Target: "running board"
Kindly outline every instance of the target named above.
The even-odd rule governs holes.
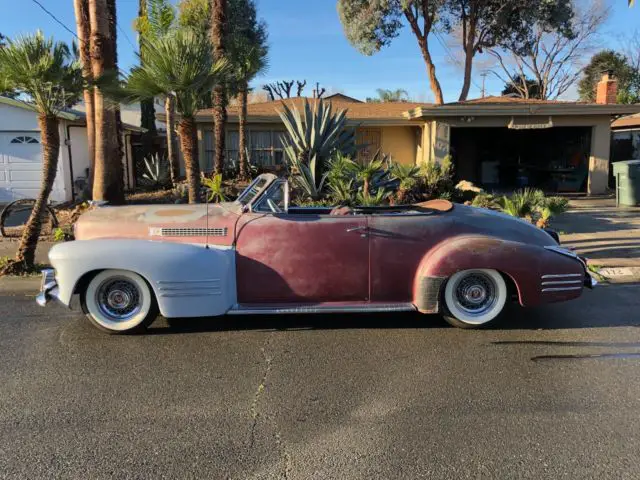
[[[327,304],[287,305],[283,304],[278,306],[238,304],[226,313],[232,315],[280,314],[305,314],[328,313],[368,313],[417,311],[417,309],[412,303],[390,303],[364,304]]]

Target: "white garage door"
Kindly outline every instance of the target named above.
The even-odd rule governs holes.
[[[42,175],[40,134],[35,132],[0,132],[0,204],[23,198],[36,198],[39,192],[41,176]],[[50,200],[55,201],[64,201],[65,199],[59,164]]]

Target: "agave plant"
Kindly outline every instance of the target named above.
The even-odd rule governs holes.
[[[313,200],[317,200],[321,197],[327,174],[329,159],[334,152],[340,151],[348,155],[355,153],[355,131],[346,127],[346,109],[334,113],[330,104],[319,100],[313,107],[305,100],[302,114],[294,107],[290,108],[284,103],[282,111],[278,112],[287,130],[287,134],[282,137],[283,148],[287,162],[296,182]]]
[[[322,172],[322,169],[318,168],[318,156],[313,156],[307,165],[297,157],[289,158],[291,171],[297,172],[291,176],[295,184],[304,191],[304,193],[314,201],[320,200],[322,196],[325,183],[329,172]]]
[[[170,172],[167,158],[162,158],[156,154],[149,157],[144,157],[145,171],[142,176],[142,183],[147,186],[154,187],[163,187],[170,183]]]

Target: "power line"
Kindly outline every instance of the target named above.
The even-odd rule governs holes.
[[[78,38],[77,34],[72,30],[69,28],[50,11],[46,8],[37,0],[31,0],[61,26],[70,33],[76,38]]]
[[[116,22],[116,24],[118,28],[124,36],[126,40],[133,49],[136,50],[137,47],[135,46],[130,38],[126,32],[120,25],[120,24]]]
[[[79,39],[76,33],[68,27],[60,20],[56,16],[37,0],[31,0],[56,22],[67,31],[73,35],[77,39]],[[119,23],[116,23],[117,27],[121,32],[124,36],[126,40],[129,44],[134,50],[137,48],[133,43],[131,39],[126,32],[120,25]]]

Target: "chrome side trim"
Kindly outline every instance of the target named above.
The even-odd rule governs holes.
[[[213,296],[222,294],[221,279],[206,279],[203,280],[169,281],[157,281],[157,288],[162,298],[181,297],[192,297]]]
[[[581,290],[583,287],[581,286],[577,286],[579,287],[566,287],[548,288],[542,289],[542,293],[550,292],[567,291]]]
[[[542,286],[549,285],[554,285],[575,284],[582,284],[584,280],[568,280],[566,281],[552,281],[542,282]]]
[[[216,292],[184,292],[164,293],[160,293],[160,297],[166,298],[183,297],[196,297],[213,296],[217,296],[222,294],[221,290]]]
[[[578,277],[583,277],[583,275],[581,274],[547,274],[540,277],[543,279],[559,278]]]
[[[560,246],[555,245],[553,246],[545,246],[544,248],[559,254],[567,256],[575,259],[579,259],[578,255],[574,252],[565,248]]]
[[[395,304],[363,305],[352,305],[332,306],[334,305],[320,306],[315,305],[303,306],[261,307],[252,307],[238,304],[226,313],[232,315],[243,315],[248,314],[252,315],[261,314],[303,314],[326,313],[351,313],[364,312],[362,313],[416,311],[416,307],[410,303],[399,303]]]

